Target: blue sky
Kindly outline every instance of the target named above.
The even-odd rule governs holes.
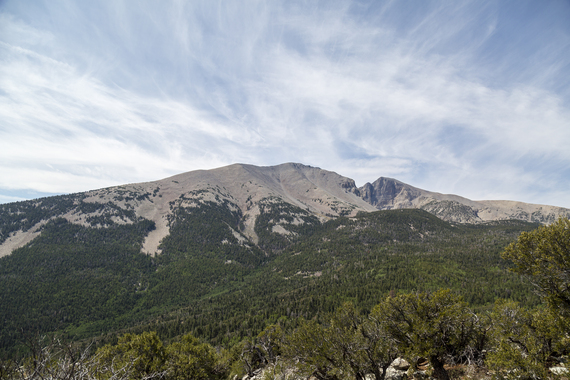
[[[570,207],[570,1],[562,1],[240,1],[34,1],[0,0],[0,203],[159,179],[190,170],[215,168],[239,162],[265,166],[292,161],[317,166],[354,179],[359,186],[385,175],[427,190],[461,195],[473,199],[503,199]]]

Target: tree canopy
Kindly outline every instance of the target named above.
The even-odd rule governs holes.
[[[554,365],[568,352],[570,339],[560,328],[556,320],[557,316],[549,308],[537,308],[533,310],[526,309],[513,301],[498,300],[491,314],[492,327],[490,333],[490,349],[486,358],[486,364],[504,378],[521,379],[527,378],[531,379],[552,377],[548,368]]]
[[[432,293],[412,293],[388,298],[373,309],[372,316],[385,329],[387,333],[396,343],[402,353],[409,358],[418,357],[428,358],[434,369],[434,378],[449,380],[449,376],[443,365],[458,361],[469,355],[471,344],[475,336],[478,322],[477,318],[459,296],[454,295],[450,290],[443,289]]]
[[[538,289],[548,304],[555,310],[566,317],[570,317],[570,219],[561,217],[558,221],[548,226],[543,226],[529,232],[522,232],[516,241],[507,246],[502,254],[503,258],[513,261],[517,266],[512,270],[518,273],[527,276]]]

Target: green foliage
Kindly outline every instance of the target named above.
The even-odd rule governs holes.
[[[368,371],[375,375],[376,380],[383,379],[390,364],[401,354],[398,348],[397,342],[386,327],[384,317],[373,311],[362,323],[361,332],[367,343],[364,349],[366,356],[369,360]]]
[[[0,244],[4,242],[11,234],[20,230],[27,231],[42,221],[65,214],[74,208],[76,202],[81,200],[84,196],[76,194],[43,198],[31,201],[24,201],[0,205]]]
[[[551,310],[541,308],[533,310],[528,310],[513,302],[498,300],[492,312],[492,319],[493,323],[491,349],[487,356],[487,364],[496,371],[499,378],[523,379],[549,378],[553,376],[548,370],[549,366],[557,363],[559,357],[568,353],[570,349],[570,338],[558,322],[557,316],[553,314]]]
[[[160,246],[162,253],[156,258],[157,270],[149,280],[149,289],[141,305],[142,309],[161,311],[163,312],[191,304],[207,296],[223,293],[241,283],[243,277],[253,272],[263,261],[265,256],[261,250],[254,245],[239,242],[234,233],[238,228],[242,213],[228,202],[221,204],[213,202],[200,202],[191,207],[179,207],[170,221],[170,234],[164,238]]]
[[[108,330],[121,327],[124,318],[144,295],[148,285],[148,277],[155,269],[152,259],[140,252],[143,238],[155,224],[149,221],[142,221],[135,224],[115,225],[109,228],[94,229],[72,224],[61,218],[47,222],[41,235],[30,243],[0,260],[0,319],[2,323],[0,334],[0,345],[3,349],[13,346],[18,339],[20,331],[44,333],[57,330],[64,331],[72,337],[92,336],[104,329]]]
[[[97,351],[94,357],[97,377],[101,379],[115,379],[117,374],[126,379],[162,378],[168,380],[194,379],[198,380],[213,379],[223,379],[227,374],[227,366],[222,361],[221,357],[211,345],[201,342],[190,334],[185,335],[179,340],[165,347],[156,332],[144,332],[140,334],[126,334],[120,337],[118,343],[114,345],[109,344],[102,347]]]
[[[323,223],[304,210],[275,199],[263,200],[255,227],[259,240],[259,246],[243,238],[243,216],[235,203],[218,188],[214,201],[205,200],[208,192],[180,198],[171,204],[170,234],[161,242],[161,254],[153,258],[140,253],[144,237],[155,228],[154,223],[137,217],[132,207],[84,202],[80,195],[0,206],[0,240],[17,231],[33,227],[46,218],[51,218],[34,241],[0,260],[0,349],[5,358],[18,354],[18,330],[60,334],[64,340],[95,339],[99,369],[90,375],[105,379],[120,373],[123,378],[158,376],[166,378],[224,378],[230,373],[239,377],[265,369],[266,377],[282,375],[287,370],[324,379],[353,377],[359,379],[371,373],[379,380],[396,355],[429,357],[438,377],[444,377],[442,364],[478,359],[485,343],[498,374],[512,361],[528,367],[529,373],[550,363],[555,356],[567,354],[566,340],[554,337],[549,315],[520,310],[520,332],[500,319],[506,309],[497,309],[491,317],[497,320],[489,343],[479,320],[458,295],[480,312],[500,297],[520,302],[524,307],[539,304],[530,286],[508,270],[512,265],[500,257],[500,252],[523,231],[534,229],[536,225],[511,220],[474,226],[449,224],[422,210],[398,210],[359,214],[355,218],[339,217]],[[555,281],[558,291],[550,291],[548,301],[562,311],[565,300],[567,224],[539,237],[533,233],[506,250],[505,258],[513,252],[532,252],[548,258],[523,263],[541,265],[531,273],[516,269],[537,281],[532,273],[553,274],[543,287]],[[522,358],[510,332],[534,340],[527,345],[543,348]],[[150,193],[141,194],[116,191],[122,202],[150,201]],[[75,212],[84,213],[83,222],[92,227],[76,225],[54,216]],[[12,371],[15,367],[7,364],[0,371]],[[215,350],[210,344],[231,348]],[[164,346],[159,336],[171,344]],[[117,333],[128,333],[117,340]],[[437,290],[450,287],[453,292]]]
[[[299,325],[288,338],[285,348],[286,355],[294,361],[298,363],[297,366],[300,371],[308,377],[313,376],[320,380],[333,379],[339,379],[342,375],[342,365],[334,354],[332,344],[328,338],[330,337],[326,328],[314,320],[301,320]]]
[[[220,379],[224,377],[226,369],[220,361],[217,353],[213,347],[205,343],[201,343],[198,339],[187,333],[177,342],[172,343],[167,347],[166,352],[168,357],[166,366],[168,373],[168,379],[176,380],[193,379],[197,380],[216,379]]]
[[[48,378],[98,380],[163,379],[167,380],[188,379],[217,379],[261,376],[265,379],[279,379],[311,377],[321,380],[353,379],[363,380],[371,375],[377,380],[384,380],[389,365],[397,356],[405,356],[414,364],[418,357],[428,357],[433,367],[433,377],[443,379],[465,377],[465,369],[456,368],[448,372],[442,365],[469,358],[471,352],[480,350],[477,331],[480,327],[478,317],[471,313],[463,301],[448,290],[441,290],[431,294],[413,293],[391,297],[377,305],[368,316],[361,315],[352,303],[345,303],[321,321],[300,318],[296,327],[285,330],[279,325],[270,325],[255,338],[248,338],[236,344],[229,350],[218,350],[188,334],[165,346],[155,331],[122,335],[115,344],[108,344],[100,348],[91,356],[59,341],[54,344],[41,339],[31,346],[31,355],[20,361],[0,361],[0,374],[5,378]],[[570,352],[570,336],[561,332],[558,321],[549,309],[528,310],[510,301],[498,301],[491,315],[490,340],[485,344],[488,351],[487,364],[497,378],[523,379],[556,378],[560,376],[550,372],[548,368]]]
[[[249,244],[240,244],[233,231],[239,230],[239,226],[242,216],[237,206],[225,200],[222,204],[202,200],[191,207],[177,207],[170,220],[170,229],[169,233],[160,246],[164,253],[160,256],[161,264],[165,265],[181,259],[192,258],[198,256],[234,261],[246,267],[255,267],[259,265],[264,254],[256,247]]]
[[[372,316],[394,341],[402,353],[411,360],[416,357],[427,357],[434,369],[434,377],[438,379],[449,379],[443,364],[453,364],[465,358],[469,355],[473,340],[476,334],[477,324],[477,319],[464,301],[449,290],[439,290],[434,293],[412,293],[388,298],[373,309]]]
[[[529,305],[538,304],[538,298],[532,294],[532,287],[508,271],[509,263],[500,258],[500,251],[524,229],[533,229],[535,225],[519,222],[503,222],[480,226],[452,226],[423,211],[413,210],[396,210],[365,214],[355,218],[338,218],[315,228],[312,232],[276,255],[265,257],[261,252],[259,266],[224,264],[229,257],[219,255],[225,249],[240,249],[233,244],[221,244],[211,251],[188,249],[185,254],[165,248],[156,261],[160,264],[153,276],[141,310],[165,310],[161,318],[145,327],[172,337],[190,332],[216,345],[231,346],[246,337],[253,337],[270,324],[280,323],[283,327],[295,327],[297,317],[314,318],[332,312],[346,301],[351,301],[366,314],[391,291],[395,294],[413,291],[433,291],[443,287],[450,287],[476,308],[491,305],[497,297],[509,298]],[[192,234],[190,226],[173,234]],[[226,237],[220,222],[220,241]],[[199,215],[195,215],[195,223],[199,223]]]
[[[336,362],[342,363],[342,374],[348,374],[357,379],[364,379],[366,374],[373,374],[377,380],[383,379],[386,370],[398,354],[394,340],[386,334],[384,330],[371,317],[367,318],[362,318],[352,303],[345,303],[336,310],[331,317],[327,333],[332,349],[332,353],[336,358]]]
[[[284,333],[280,325],[274,325],[267,326],[257,337],[258,345],[264,358],[266,363],[273,364],[275,365],[277,361],[281,355],[282,351],[282,347],[284,342]]]
[[[517,240],[509,245],[502,254],[503,259],[511,260],[517,265],[513,270],[528,277],[533,284],[537,287],[548,304],[559,313],[570,319],[570,219],[562,218],[548,226],[543,226],[533,231],[521,233]]]
[[[116,333],[156,331],[167,340],[190,333],[213,344],[229,347],[246,338],[251,339],[271,324],[278,324],[285,329],[297,327],[297,317],[321,321],[348,300],[365,315],[390,292],[395,294],[451,288],[477,309],[487,307],[497,298],[506,298],[532,305],[539,303],[528,284],[509,271],[510,263],[500,258],[499,252],[522,231],[533,229],[536,225],[509,221],[478,226],[451,225],[422,210],[398,210],[361,214],[354,218],[339,217],[322,224],[303,210],[268,199],[256,224],[265,251],[239,235],[244,217],[235,204],[219,197],[216,202],[183,197],[171,204],[175,212],[170,220],[170,233],[161,243],[162,254],[150,258],[140,252],[144,237],[155,227],[151,221],[133,218],[132,211],[74,200],[75,206],[91,213],[98,228],[88,228],[56,219],[45,225],[41,235],[28,245],[0,260],[0,322],[0,355],[13,355],[20,330],[37,330],[41,333],[57,332],[70,339],[96,338],[96,345],[116,342]],[[292,233],[284,235],[272,231],[277,224]],[[130,220],[130,224],[115,223],[120,217]],[[136,194],[126,195],[136,201]]]
[[[345,303],[334,312],[326,322],[321,324],[314,320],[308,321],[302,320],[297,328],[286,337],[284,347],[285,358],[296,366],[300,373],[307,377],[313,376],[319,379],[328,379],[347,378],[364,379],[367,374],[373,374],[377,380],[383,379],[386,370],[392,362],[399,354],[393,340],[373,317],[367,318],[360,316],[358,312],[352,303]]]
[[[18,202],[0,205],[0,244],[13,234],[19,231],[25,232],[33,228],[42,229],[41,222],[60,217],[65,214],[82,214],[86,215],[84,221],[94,227],[102,226],[106,227],[114,225],[116,220],[135,222],[142,221],[136,216],[135,211],[122,208],[110,202],[104,203],[84,202],[86,194],[71,194],[44,198],[35,200]]]
[[[307,211],[276,198],[271,197],[261,200],[259,204],[260,213],[256,219],[254,230],[259,239],[258,244],[262,249],[266,250],[279,252],[304,237],[311,235],[321,223],[316,217]],[[274,232],[274,228],[279,226],[284,229],[286,234]]]
[[[155,332],[146,332],[139,335],[126,334],[121,337],[116,345],[106,345],[97,351],[96,356],[101,379],[113,379],[115,373],[126,373],[129,379],[133,380],[138,379],[148,378],[159,373],[166,372],[167,352],[161,341]]]
[[[245,375],[250,376],[254,376],[256,371],[271,365],[274,373],[280,364],[280,360],[282,357],[282,350],[284,343],[284,333],[280,325],[270,325],[263,330],[256,338],[247,338],[236,344],[231,350],[232,354],[230,354],[231,360],[233,364],[230,374],[232,378],[236,376],[240,378]]]

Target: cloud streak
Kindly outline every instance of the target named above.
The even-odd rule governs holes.
[[[387,175],[429,190],[454,193],[476,199],[510,199],[570,207],[565,189],[570,185],[570,115],[568,86],[570,55],[560,48],[570,47],[570,28],[564,22],[570,6],[552,5],[536,10],[531,2],[463,2],[452,4],[421,2],[411,7],[397,1],[364,5],[354,2],[252,2],[247,4],[204,2],[139,3],[135,10],[129,2],[105,2],[95,8],[88,4],[63,1],[40,12],[47,3],[33,3],[25,12],[18,3],[7,1],[1,14],[0,48],[0,193],[13,198],[15,188],[52,193],[72,192],[131,182],[154,180],[188,170],[212,168],[236,162],[269,165],[292,161],[319,166],[356,179],[359,184]],[[520,19],[510,20],[504,16],[510,11]],[[528,39],[511,38],[521,33]]]

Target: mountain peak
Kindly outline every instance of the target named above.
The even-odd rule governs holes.
[[[561,216],[570,216],[570,210],[552,206],[537,205],[508,201],[473,201],[457,195],[436,193],[414,187],[392,178],[380,177],[372,183],[367,183],[361,188],[356,187],[354,180],[320,168],[291,162],[273,166],[257,166],[240,163],[209,170],[199,170],[183,173],[157,181],[119,186],[70,195],[4,205],[0,211],[11,214],[6,220],[15,220],[11,226],[1,226],[8,234],[0,237],[0,257],[29,242],[41,233],[42,226],[51,219],[61,217],[72,223],[95,227],[107,223],[133,223],[142,219],[153,221],[156,228],[147,235],[142,250],[148,254],[160,253],[159,244],[170,233],[172,216],[177,210],[198,207],[207,204],[226,208],[240,219],[240,227],[234,231],[236,236],[257,243],[259,237],[256,228],[260,215],[270,209],[276,210],[293,207],[299,217],[283,216],[271,221],[275,233],[291,234],[291,223],[302,223],[310,214],[321,221],[342,216],[355,216],[358,212],[410,208],[423,209],[447,221],[463,223],[480,223],[497,220],[515,219],[546,224],[554,221]],[[24,217],[16,219],[14,212],[25,213],[35,209],[34,219]]]

